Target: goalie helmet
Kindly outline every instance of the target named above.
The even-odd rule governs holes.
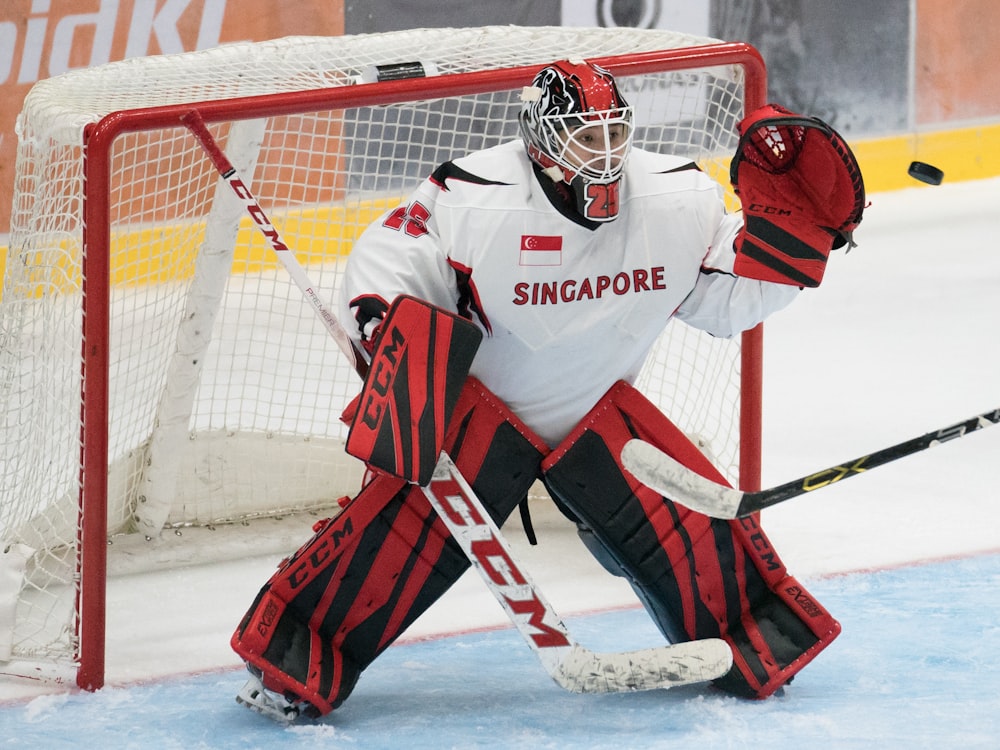
[[[592,63],[561,61],[544,68],[536,74],[531,85],[523,90],[519,125],[528,155],[552,180],[564,182],[570,187],[577,211],[591,221],[611,221],[617,217],[619,209],[619,184],[632,140],[632,109],[623,98],[612,75],[606,70]]]

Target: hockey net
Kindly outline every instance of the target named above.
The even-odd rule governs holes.
[[[173,530],[171,545],[195,538],[188,530],[245,525],[292,514],[332,514],[338,498],[356,492],[363,468],[342,450],[347,431],[338,416],[360,387],[353,371],[226,188],[179,118],[194,101],[235,166],[252,180],[254,193],[315,284],[332,302],[353,240],[375,216],[397,203],[441,161],[515,137],[520,89],[538,66],[559,58],[596,60],[611,68],[636,112],[636,145],[691,156],[724,185],[738,118],[763,98],[764,72],[759,57],[748,47],[656,30],[493,27],[425,30],[336,38],[299,37],[114,63],[41,81],[30,92],[18,123],[19,144],[11,234],[0,308],[0,672],[17,673],[22,663],[65,666],[84,688],[103,685],[103,591],[109,556],[128,548],[128,559],[154,557],[163,544],[159,529]],[[675,322],[656,348],[638,384],[677,424],[703,444],[732,482],[756,483],[755,415],[759,414],[758,339],[716,340]]]

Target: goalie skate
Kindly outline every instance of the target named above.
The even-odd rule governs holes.
[[[275,692],[265,688],[260,677],[251,671],[250,677],[237,694],[236,702],[252,710],[281,723],[289,724],[301,716],[312,717],[316,715],[310,704],[304,701],[294,702]]]

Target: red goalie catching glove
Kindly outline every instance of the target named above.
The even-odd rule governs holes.
[[[741,121],[738,127],[741,138],[731,165],[730,179],[743,207],[744,225],[735,242],[736,256],[734,271],[741,276],[806,287],[817,287],[821,282],[830,250],[849,244],[853,246],[852,233],[861,221],[866,201],[862,174],[850,147],[838,133],[821,120],[797,115],[773,104],[754,111]]]

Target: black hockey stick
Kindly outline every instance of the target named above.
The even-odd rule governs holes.
[[[971,433],[1000,422],[1000,409],[994,409],[957,423],[774,487],[757,491],[740,491],[707,479],[687,468],[651,444],[636,439],[626,442],[621,455],[623,465],[640,481],[664,496],[708,516],[724,519],[741,518],[808,492],[814,491],[898,459]]]
[[[573,639],[559,617],[515,557],[509,545],[475,493],[446,453],[441,454],[430,482],[421,490],[551,677],[559,686],[576,693],[605,693],[657,689],[710,681],[723,676],[732,667],[732,649],[722,639],[704,639],[629,652],[599,653],[588,650]],[[225,182],[229,184],[334,339],[363,379],[369,367],[340,323],[326,308],[302,267],[286,245],[245,182],[214,139],[196,109],[180,119],[198,141]]]

